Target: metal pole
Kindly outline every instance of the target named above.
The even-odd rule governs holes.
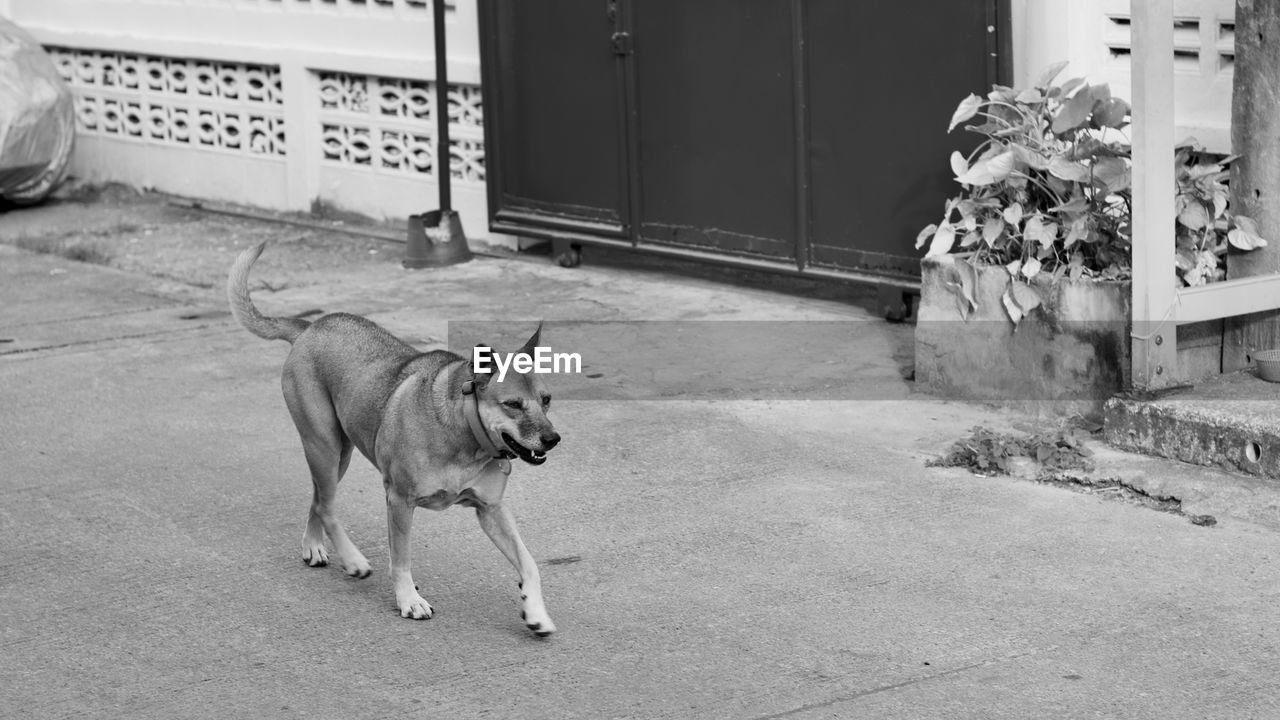
[[[451,208],[451,175],[445,12],[445,0],[432,0],[435,44],[435,110],[437,120],[435,168],[440,209],[408,217],[408,238],[403,266],[409,269],[446,265],[469,261],[472,257],[458,214]]]
[[[439,194],[439,210],[444,214],[451,212],[451,164],[449,130],[449,118],[445,10],[445,0],[432,0],[435,49],[437,142],[436,155],[436,171]]]
[[[793,120],[795,128],[794,143],[795,162],[794,167],[795,193],[793,199],[796,216],[794,249],[796,268],[803,271],[808,263],[811,241],[810,206],[810,181],[808,123],[809,115],[806,82],[807,76],[803,3],[799,0],[790,0],[791,18]]]

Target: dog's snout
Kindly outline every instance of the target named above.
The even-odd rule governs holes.
[[[545,450],[549,450],[561,441],[561,436],[553,430],[549,433],[543,434],[540,438]]]

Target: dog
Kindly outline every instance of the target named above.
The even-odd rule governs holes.
[[[315,490],[303,539],[303,560],[313,568],[327,565],[326,535],[347,575],[360,579],[371,576],[370,563],[350,539],[335,514],[335,495],[355,447],[381,472],[386,493],[391,583],[400,616],[417,620],[430,619],[435,611],[412,579],[410,537],[414,511],[418,506],[438,511],[456,505],[475,508],[481,528],[518,571],[524,624],[542,638],[557,630],[544,605],[539,570],[519,534],[514,517],[502,499],[513,459],[540,466],[561,439],[547,415],[552,399],[537,374],[477,372],[468,360],[444,350],[421,353],[367,318],[345,313],[326,314],[312,321],[296,318],[263,316],[253,304],[248,289],[248,274],[267,244],[263,242],[241,253],[229,271],[227,290],[231,313],[240,324],[260,338],[287,341],[293,346],[283,366],[282,381],[285,403],[298,431]],[[541,323],[520,351],[532,355],[540,340]]]

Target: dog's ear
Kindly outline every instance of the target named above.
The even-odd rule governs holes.
[[[530,338],[526,342],[519,352],[532,356],[535,354],[535,350],[540,342],[540,335],[543,325],[541,321]]]
[[[492,347],[485,344],[473,346],[472,361],[468,363],[472,376],[477,388],[482,388],[487,385],[494,371],[494,362],[492,358]],[[488,369],[482,371],[477,369],[476,362],[479,355],[484,355],[486,362],[482,364]]]

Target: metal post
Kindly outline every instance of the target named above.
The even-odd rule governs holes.
[[[794,254],[797,269],[803,271],[808,263],[811,238],[810,209],[810,173],[809,160],[807,71],[806,62],[804,7],[801,0],[791,0],[790,6],[791,18],[791,29],[793,110],[795,157],[794,173],[795,191],[794,200],[796,216]]]
[[[411,215],[408,219],[408,238],[403,266],[410,269],[446,265],[469,261],[472,257],[458,214],[451,209],[451,171],[449,131],[447,60],[446,45],[445,0],[432,0],[435,44],[435,112],[437,121],[435,169],[439,199],[439,209],[419,215]]]
[[[1175,216],[1173,69],[1173,0],[1131,0],[1132,31],[1133,133],[1132,326],[1132,385],[1139,389],[1157,389],[1176,384],[1176,299],[1174,258]]]
[[[436,168],[439,196],[439,210],[443,213],[448,213],[452,210],[451,203],[451,164],[449,131],[447,58],[446,45],[445,0],[432,0],[435,50],[436,104],[437,134]]]

